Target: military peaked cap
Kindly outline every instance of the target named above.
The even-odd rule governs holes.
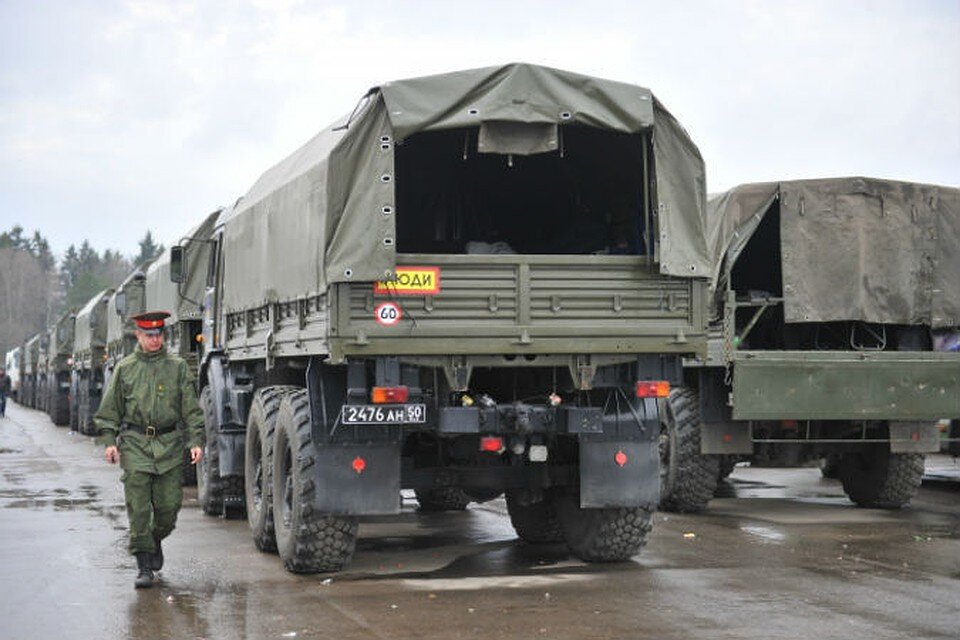
[[[138,314],[132,317],[138,329],[148,334],[153,335],[161,333],[165,325],[165,319],[170,317],[170,313],[163,311],[151,311]]]

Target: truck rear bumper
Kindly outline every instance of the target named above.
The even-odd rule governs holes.
[[[738,420],[892,420],[913,421],[960,417],[960,354],[929,352],[829,352],[743,351],[736,354],[733,379],[733,419]]]

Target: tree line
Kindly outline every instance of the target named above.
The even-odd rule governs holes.
[[[58,262],[47,241],[37,229],[29,236],[21,225],[16,225],[0,234],[0,354],[4,354],[48,326],[67,310],[78,309],[100,291],[113,287],[132,271],[135,265],[145,266],[163,252],[164,247],[155,241],[149,230],[139,242],[139,252],[128,257],[119,251],[108,249],[100,253],[85,239],[79,246],[70,245]]]

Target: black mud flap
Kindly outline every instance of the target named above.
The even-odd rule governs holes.
[[[237,476],[244,477],[245,453],[245,433],[242,431],[233,431],[229,432],[221,432],[218,436],[219,462],[219,475],[223,477],[236,475]]]
[[[642,506],[655,509],[660,500],[659,459],[658,443],[654,441],[605,441],[581,435],[580,448],[580,501],[583,508],[633,507]]]
[[[377,443],[373,444],[329,444],[317,446],[315,508],[321,513],[341,515],[378,515],[399,513],[401,504],[400,483],[400,472],[401,444]]]

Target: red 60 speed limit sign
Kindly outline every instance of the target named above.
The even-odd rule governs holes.
[[[398,323],[401,319],[403,314],[400,307],[396,303],[390,302],[385,302],[380,304],[375,308],[374,313],[377,323],[383,326],[392,326]]]

